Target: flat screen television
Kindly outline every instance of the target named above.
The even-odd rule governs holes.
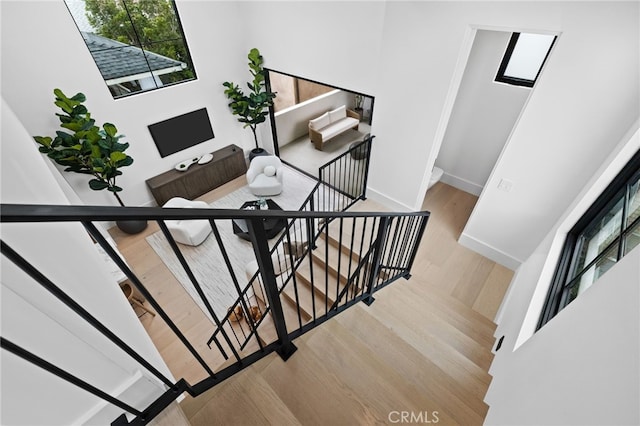
[[[150,132],[161,156],[164,157],[198,144],[214,138],[212,126],[206,108],[202,108],[194,111],[159,122],[148,126]]]

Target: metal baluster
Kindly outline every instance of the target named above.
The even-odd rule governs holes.
[[[380,264],[380,260],[382,253],[382,247],[389,222],[390,217],[383,217],[379,219],[378,230],[375,245],[370,276],[368,277],[367,288],[367,297],[363,300],[367,305],[371,305],[375,299],[373,297],[373,287],[375,278],[377,277]]]
[[[290,339],[288,334],[279,292],[277,286],[267,238],[263,223],[262,218],[258,217],[253,217],[247,220],[249,234],[263,280],[266,293],[279,342],[279,348],[276,350],[283,360],[287,360],[297,349]]]
[[[64,380],[124,410],[139,417],[143,416],[142,412],[115,398],[85,381],[58,367],[15,344],[7,339],[0,337],[0,347],[27,361]]]
[[[208,312],[229,346],[233,354],[237,361],[241,362],[241,358],[234,347],[228,335],[222,326],[209,301],[183,255],[180,250],[163,220],[158,220],[157,222],[165,237],[169,243],[179,261],[204,304]]]
[[[227,252],[216,224],[214,220],[210,218],[210,224],[228,270],[235,288],[239,297],[242,308],[244,311],[250,326],[250,329],[253,331],[261,351],[265,349],[259,337],[256,325],[253,319],[250,311],[243,297],[243,293],[241,289]]]
[[[173,387],[174,383],[165,376],[132,348],[110,330],[89,312],[81,306],[66,293],[38,270],[30,263],[15,251],[5,242],[0,240],[0,251],[11,261],[18,267],[54,296],[82,318],[126,353],[143,366],[169,387]],[[102,235],[98,233],[102,241],[107,245],[111,252],[107,251],[115,262],[114,254],[122,263],[122,261]],[[98,232],[92,224],[94,231]],[[106,251],[107,247],[102,246]],[[96,240],[100,245],[100,240]]]

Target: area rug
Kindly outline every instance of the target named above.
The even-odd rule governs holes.
[[[182,254],[190,267],[218,318],[223,318],[229,308],[238,297],[231,275],[228,270],[216,238],[212,233],[202,244],[196,247],[178,244]],[[216,224],[241,289],[247,285],[248,281],[246,270],[247,266],[255,257],[251,243],[240,238],[233,234],[231,220],[217,220]],[[288,167],[283,166],[283,192],[279,195],[270,197],[284,210],[297,211],[315,186],[316,181]],[[172,273],[207,316],[212,320],[204,304],[161,231],[146,237],[147,241]],[[258,199],[249,190],[247,186],[245,186],[210,204],[210,208],[223,209],[238,209],[244,202]],[[277,238],[270,241],[273,245]]]
[[[348,150],[352,143],[362,141],[365,134],[361,131],[350,129],[332,139],[325,144],[322,151],[316,150],[314,146],[310,141],[308,136],[304,136],[280,147],[280,157],[289,163],[292,164],[313,176],[317,176],[319,167],[336,158]]]

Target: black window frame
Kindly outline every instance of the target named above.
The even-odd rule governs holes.
[[[554,38],[533,80],[519,78],[507,76],[504,74],[514,51],[521,33],[519,32],[513,32],[511,37],[494,81],[529,88],[533,87],[539,76],[546,62],[557,39],[555,35]]]
[[[187,68],[193,73],[193,77],[169,83],[165,83],[161,86],[155,85],[155,87],[142,90],[135,91],[125,94],[116,95],[107,82],[108,81],[103,75],[93,54],[87,45],[87,47],[106,86],[113,99],[117,100],[140,94],[154,91],[160,89],[165,88],[192,81],[197,80],[197,74],[196,70],[183,28],[182,24],[175,0],[166,0],[169,1],[177,23],[179,34],[185,48]],[[154,53],[145,46],[140,39],[139,32],[128,10],[126,3],[133,0],[115,0],[122,4],[127,13],[128,19],[136,39],[137,43],[131,46],[141,49],[145,55],[147,52]],[[82,32],[68,4],[64,1],[65,5],[69,11],[72,19],[82,37]],[[149,71],[153,76],[153,71],[149,64]],[[162,40],[163,43],[169,40]],[[83,41],[86,43],[83,36]]]
[[[579,284],[580,277],[607,254],[610,249],[618,244],[616,263],[625,255],[625,238],[640,222],[640,216],[630,223],[625,223],[629,200],[629,189],[640,177],[640,149],[632,157],[613,180],[586,211],[567,234],[565,241],[538,323],[536,332],[571,302],[568,297],[573,286]],[[576,250],[579,250],[579,236],[587,229],[590,224],[604,213],[614,204],[619,201],[621,190],[623,202],[622,217],[619,233],[597,256],[582,267],[581,272],[569,279]]]

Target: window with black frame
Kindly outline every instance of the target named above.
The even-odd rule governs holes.
[[[99,70],[113,97],[117,98],[195,79],[195,73],[174,1],[170,0],[64,0]]]
[[[542,326],[587,289],[619,260],[634,248],[640,244],[640,151],[639,151],[587,211],[568,234],[547,300],[539,322],[538,329]]]
[[[530,88],[533,87],[546,61],[557,38],[555,35],[525,33],[513,32],[495,78],[496,82],[506,83],[512,85],[526,87]]]

